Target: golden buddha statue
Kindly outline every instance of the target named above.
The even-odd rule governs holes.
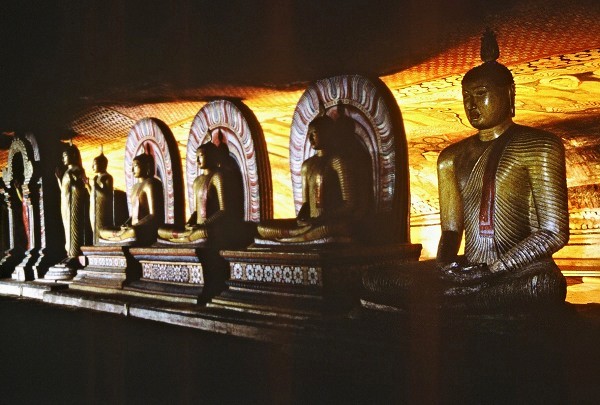
[[[133,158],[132,169],[133,174],[137,181],[132,188],[131,199],[132,216],[120,228],[104,227],[99,230],[99,242],[104,244],[145,246],[155,243],[158,229],[164,222],[164,202],[162,182],[154,176],[154,160],[151,155],[144,153]]]
[[[367,204],[363,202],[369,193],[358,190],[362,185],[356,180],[360,178],[356,171],[359,170],[351,159],[351,154],[347,153],[338,140],[340,135],[335,121],[327,115],[316,117],[309,125],[307,134],[310,144],[317,153],[303,162],[301,170],[302,180],[302,204],[296,219],[278,219],[261,222],[258,227],[260,238],[256,239],[256,244],[315,244],[331,242],[348,242],[352,240],[355,226],[364,216]]]
[[[442,235],[439,243],[436,266],[425,262],[412,268],[437,267],[437,271],[425,271],[429,276],[399,269],[368,273],[362,280],[372,300],[396,305],[407,298],[408,288],[419,289],[442,288],[444,298],[464,305],[484,308],[531,303],[563,302],[566,295],[566,282],[551,256],[567,243],[569,236],[564,147],[560,138],[547,132],[514,123],[515,89],[513,77],[506,67],[496,62],[499,53],[494,34],[488,30],[482,40],[482,64],[470,70],[462,79],[463,105],[469,121],[479,132],[444,149],[437,160]],[[457,256],[463,233],[465,238],[464,258]],[[427,279],[427,283],[418,283],[421,278]]]
[[[229,162],[225,160],[230,158],[229,153],[222,151],[227,148],[223,143],[221,148],[210,142],[198,146],[196,154],[199,175],[194,179],[193,188],[196,209],[192,214],[186,224],[184,229],[178,229],[173,226],[163,226],[158,230],[159,242],[167,244],[188,245],[205,245],[222,246],[236,239],[236,233],[240,233],[243,222],[243,206],[242,185],[236,176],[234,169],[229,167]]]
[[[91,230],[88,222],[89,198],[87,187],[87,180],[84,169],[82,167],[80,153],[76,146],[68,144],[62,154],[63,167],[57,168],[56,175],[61,193],[61,215],[64,228],[65,238],[65,247],[67,254],[67,258],[64,262],[71,263],[76,267],[79,267],[78,258],[82,253],[80,247],[90,243],[92,238]]]
[[[90,220],[94,234],[94,243],[98,243],[98,232],[100,228],[114,226],[114,198],[113,177],[107,173],[108,158],[102,153],[93,160],[92,169],[96,173],[91,183],[90,194]]]

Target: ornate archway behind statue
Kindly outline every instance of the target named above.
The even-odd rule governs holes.
[[[187,145],[186,175],[189,209],[190,213],[195,210],[194,204],[195,200],[192,187],[194,180],[197,176],[196,149],[203,143],[211,141],[218,146],[220,142],[225,142],[229,149],[230,154],[235,160],[240,170],[244,186],[244,209],[246,221],[257,222],[273,217],[273,197],[270,164],[262,129],[256,118],[249,108],[237,100],[214,100],[202,107],[193,120]]]
[[[131,129],[127,138],[125,152],[125,161],[124,165],[127,197],[130,213],[131,211],[131,194],[135,179],[131,170],[134,157],[144,152],[152,155],[154,159],[156,176],[163,182],[165,203],[165,222],[169,224],[184,224],[184,194],[183,179],[180,156],[176,141],[169,127],[160,120],[153,118],[144,118],[136,123]]]
[[[390,238],[389,242],[410,243],[409,222],[410,202],[407,145],[406,137],[400,111],[389,89],[378,79],[370,79],[357,75],[348,75],[329,78],[317,81],[308,87],[297,104],[292,121],[290,139],[290,167],[296,212],[300,209],[302,201],[301,167],[303,162],[315,153],[310,144],[307,136],[308,124],[319,115],[320,103],[324,106],[327,114],[336,120],[342,109],[335,107],[343,104],[343,113],[354,120],[354,135],[371,158],[371,168],[364,168],[372,171],[373,177],[374,209],[374,221]]]

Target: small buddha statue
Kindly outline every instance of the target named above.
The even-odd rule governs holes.
[[[150,245],[156,241],[158,227],[164,223],[164,202],[162,182],[154,176],[154,160],[151,155],[144,153],[133,158],[132,169],[133,174],[137,181],[132,188],[131,199],[132,216],[119,228],[107,227],[99,228],[99,243],[127,246],[131,245],[144,246]]]
[[[316,117],[309,125],[307,135],[310,143],[316,154],[303,162],[301,170],[302,180],[302,204],[296,219],[278,219],[261,222],[258,227],[258,233],[260,237],[256,239],[256,244],[316,244],[330,242],[349,242],[353,240],[354,225],[364,217],[366,204],[362,202],[368,193],[359,191],[360,185],[358,181],[357,168],[351,158],[338,140],[338,129],[334,120],[326,115]]]
[[[443,300],[470,307],[487,308],[525,304],[563,302],[566,295],[566,282],[551,256],[567,243],[569,236],[564,147],[559,137],[544,131],[516,124],[512,120],[515,112],[515,87],[512,75],[506,67],[496,62],[499,52],[494,34],[488,30],[482,40],[482,64],[470,70],[463,78],[462,89],[464,107],[469,121],[477,133],[444,149],[437,160],[442,235],[439,244],[436,264],[422,262],[412,266],[414,273],[403,267],[365,274],[363,282],[370,300],[384,302],[396,306],[406,302],[410,289],[421,291],[436,289],[442,292]],[[459,257],[458,253],[463,234],[465,238],[464,256]]]
[[[102,152],[100,155],[94,158],[92,168],[95,174],[90,186],[90,220],[94,234],[94,243],[98,242],[98,233],[99,229],[114,226],[114,198],[113,177],[107,172],[108,160]]]
[[[87,188],[87,179],[81,163],[81,157],[78,148],[72,144],[68,144],[62,154],[62,167],[57,168],[56,175],[61,193],[61,214],[65,235],[65,247],[67,254],[65,261],[70,268],[72,266],[79,267],[78,257],[82,254],[80,247],[84,245],[91,243],[92,237],[88,214],[89,208],[89,196]]]
[[[198,175],[193,182],[193,192],[195,200],[195,209],[186,224],[184,229],[178,229],[173,226],[165,225],[158,230],[159,242],[167,244],[186,245],[196,245],[225,246],[236,239],[236,234],[241,232],[243,221],[243,207],[242,186],[233,170],[224,159],[230,158],[229,154],[224,156],[223,149],[210,142],[201,145],[197,148],[196,157],[198,168]]]

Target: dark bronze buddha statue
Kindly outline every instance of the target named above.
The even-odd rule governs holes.
[[[362,281],[367,290],[367,300],[398,306],[406,304],[409,289],[442,290],[444,299],[460,305],[488,308],[533,303],[563,302],[566,295],[566,281],[551,256],[567,243],[569,236],[564,147],[559,137],[547,132],[513,123],[515,90],[512,74],[506,67],[496,62],[499,53],[494,34],[487,31],[482,40],[482,64],[469,71],[462,80],[464,106],[469,122],[479,132],[444,149],[438,159],[438,177],[442,236],[438,245],[437,264],[422,262],[410,269],[390,269],[366,274]],[[465,240],[464,256],[457,256],[464,232]]]
[[[146,246],[155,243],[159,226],[163,225],[165,212],[164,207],[163,186],[161,181],[154,176],[154,160],[151,155],[144,153],[135,157],[132,164],[132,172],[137,181],[133,187],[131,195],[131,204],[132,214],[125,224],[119,228],[107,227],[99,228],[99,243],[117,245],[131,245]]]
[[[257,244],[315,244],[331,242],[348,242],[352,240],[355,223],[364,217],[366,206],[363,202],[368,192],[360,192],[361,184],[357,181],[360,177],[355,171],[359,169],[355,166],[338,139],[336,122],[327,115],[316,117],[309,125],[307,135],[312,148],[318,152],[302,163],[302,204],[296,219],[279,219],[261,222],[258,227],[260,238],[256,240]]]
[[[196,154],[199,174],[193,182],[193,192],[195,199],[195,209],[186,224],[184,229],[178,229],[172,226],[163,226],[158,230],[159,242],[168,244],[183,245],[204,245],[208,244],[222,246],[237,239],[235,233],[240,233],[243,226],[243,193],[241,181],[238,179],[239,175],[226,159],[231,159],[224,143],[220,149],[210,141],[198,147]]]

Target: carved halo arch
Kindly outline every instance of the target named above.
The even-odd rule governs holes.
[[[12,181],[14,177],[13,166],[15,159],[21,159],[23,164],[23,200],[24,206],[23,217],[25,232],[27,238],[28,249],[33,249],[37,247],[43,248],[46,246],[45,233],[45,220],[43,204],[39,197],[32,202],[31,195],[32,188],[42,194],[40,171],[39,173],[40,149],[36,139],[32,133],[27,133],[23,136],[18,136],[14,138],[10,146],[7,165],[2,172],[2,177],[6,188],[13,188]],[[11,248],[14,247],[14,228],[10,230]],[[15,226],[14,218],[8,219],[11,227]],[[33,204],[39,204],[36,208]]]
[[[151,153],[155,161],[155,175],[163,182],[165,203],[165,223],[170,224],[182,224],[184,220],[184,197],[183,180],[180,155],[175,138],[167,125],[163,122],[155,118],[144,118],[137,122],[130,131],[127,138],[125,152],[125,172],[127,201],[131,213],[131,194],[135,179],[131,170],[134,157],[147,151]]]
[[[13,178],[13,161],[19,152],[23,161],[24,185],[29,185],[34,174],[34,161],[38,162],[40,159],[39,149],[36,141],[32,134],[28,133],[23,138],[19,137],[14,138],[10,146],[7,165],[2,174],[3,180],[7,187],[11,187],[11,182]]]
[[[375,214],[383,224],[393,222],[391,232],[392,241],[410,243],[409,222],[410,202],[407,142],[400,110],[389,89],[378,79],[371,79],[358,75],[344,75],[319,80],[309,86],[301,97],[295,109],[291,126],[290,143],[290,167],[296,212],[300,209],[302,198],[301,166],[305,160],[316,153],[312,148],[307,136],[308,124],[319,115],[319,103],[326,107],[326,114],[336,119],[340,111],[335,106],[343,103],[345,114],[355,121],[355,134],[370,157],[372,166],[375,210]]]
[[[187,145],[186,176],[189,207],[190,213],[195,210],[195,199],[193,195],[193,182],[197,176],[196,149],[203,143],[210,141],[218,145],[220,132],[240,170],[243,181],[244,191],[244,210],[245,220],[255,222],[273,218],[272,185],[270,166],[266,145],[262,129],[255,116],[249,108],[239,100],[230,100],[220,99],[211,101],[201,108],[195,117],[191,127]],[[210,131],[211,139],[206,137]]]

